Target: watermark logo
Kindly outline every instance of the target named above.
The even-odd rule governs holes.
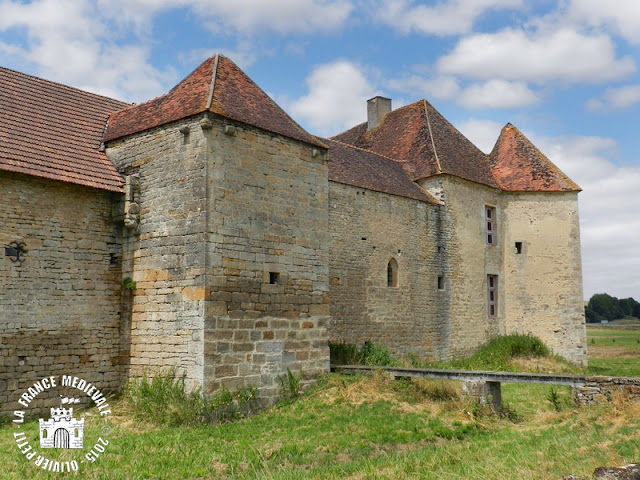
[[[28,434],[24,431],[15,432],[14,437],[18,448],[25,458],[39,468],[52,472],[77,472],[86,464],[94,464],[106,451],[109,444],[108,435],[111,431],[108,421],[111,409],[104,394],[95,386],[81,378],[69,375],[46,377],[36,382],[23,393],[18,401],[23,410],[15,410],[13,423],[22,426],[31,403],[36,397],[50,395],[52,390],[62,387],[81,391],[71,397],[60,395],[60,406],[50,408],[50,419],[39,418],[39,433],[40,449],[51,449],[70,450],[83,453],[67,461],[54,460],[45,454],[38,451],[29,443]],[[81,404],[83,397],[80,393],[84,394],[97,408],[100,418],[104,423],[99,430],[99,436],[90,449],[85,449],[85,417],[79,418],[74,417],[74,408],[70,405]]]

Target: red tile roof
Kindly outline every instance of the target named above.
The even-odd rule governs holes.
[[[0,169],[118,192],[122,191],[122,179],[115,168],[99,149],[108,114],[129,105],[118,101],[0,67]]]
[[[425,99],[415,103],[392,111],[384,117],[377,128],[367,132],[367,122],[334,137],[335,140],[367,149],[391,158],[401,163],[413,181],[444,173],[451,174],[462,178],[494,187],[498,186],[493,177],[487,157],[454,127],[434,108]]]
[[[104,138],[105,142],[119,138],[207,111],[275,133],[320,147],[327,148],[317,138],[309,134],[286,114],[281,108],[229,59],[220,54],[204,62],[167,94],[150,101],[113,114],[110,118],[108,127]]]
[[[439,203],[434,197],[411,180],[404,171],[400,164],[372,152],[368,151],[330,139],[321,140],[330,147],[331,160],[329,164],[329,180],[338,183],[346,184],[371,190],[432,203]]]
[[[494,174],[501,188],[506,191],[545,191],[549,192],[574,191],[580,191],[580,187],[572,181],[544,155],[513,125],[507,124],[503,129],[495,146],[489,157]]]

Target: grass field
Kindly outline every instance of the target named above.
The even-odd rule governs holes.
[[[54,474],[40,471],[19,452],[12,434],[18,430],[10,425],[0,429],[0,477],[10,479],[41,478],[135,479],[414,479],[559,479],[570,474],[588,478],[596,467],[640,461],[640,403],[615,394],[609,403],[577,409],[570,406],[568,389],[553,390],[543,385],[503,385],[504,412],[496,414],[461,400],[455,382],[395,381],[383,375],[371,377],[348,377],[331,374],[296,401],[285,403],[237,422],[193,427],[159,427],[133,420],[126,402],[115,403],[114,410],[118,415],[106,449],[94,465],[82,465],[80,474]],[[640,329],[612,326],[588,327],[591,373],[640,375]],[[98,417],[87,417],[85,442],[91,444],[99,437],[101,425]],[[19,430],[26,432],[31,445],[38,445],[38,425],[34,422]],[[54,450],[51,457],[82,458],[68,450]],[[553,368],[553,362],[546,362],[544,368]]]

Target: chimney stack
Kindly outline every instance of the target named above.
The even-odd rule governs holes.
[[[375,129],[379,124],[383,117],[392,110],[392,102],[390,98],[380,96],[376,96],[368,100],[367,103],[368,131]]]

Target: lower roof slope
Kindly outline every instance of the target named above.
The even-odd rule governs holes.
[[[491,154],[487,156],[476,147],[424,99],[387,113],[376,128],[369,130],[366,122],[333,137],[334,140],[369,150],[390,158],[399,163],[414,181],[442,174],[450,174],[473,182],[508,191],[534,192],[539,191],[549,192],[580,191],[579,187],[562,172],[510,123],[505,126]]]
[[[368,151],[330,139],[321,140],[330,147],[331,159],[329,163],[329,181],[340,183],[430,203],[439,203],[431,194],[412,181],[407,175],[400,164],[372,152]]]
[[[493,176],[486,156],[454,127],[434,108],[426,100],[422,100],[389,112],[381,121],[377,128],[368,131],[366,122],[332,138],[339,141],[370,150],[400,162],[414,181],[424,178],[446,173],[494,187],[498,186]]]
[[[107,118],[113,112],[129,105],[122,102],[0,67],[0,170],[10,171],[112,191],[121,192],[123,181],[113,165],[99,149]]]

